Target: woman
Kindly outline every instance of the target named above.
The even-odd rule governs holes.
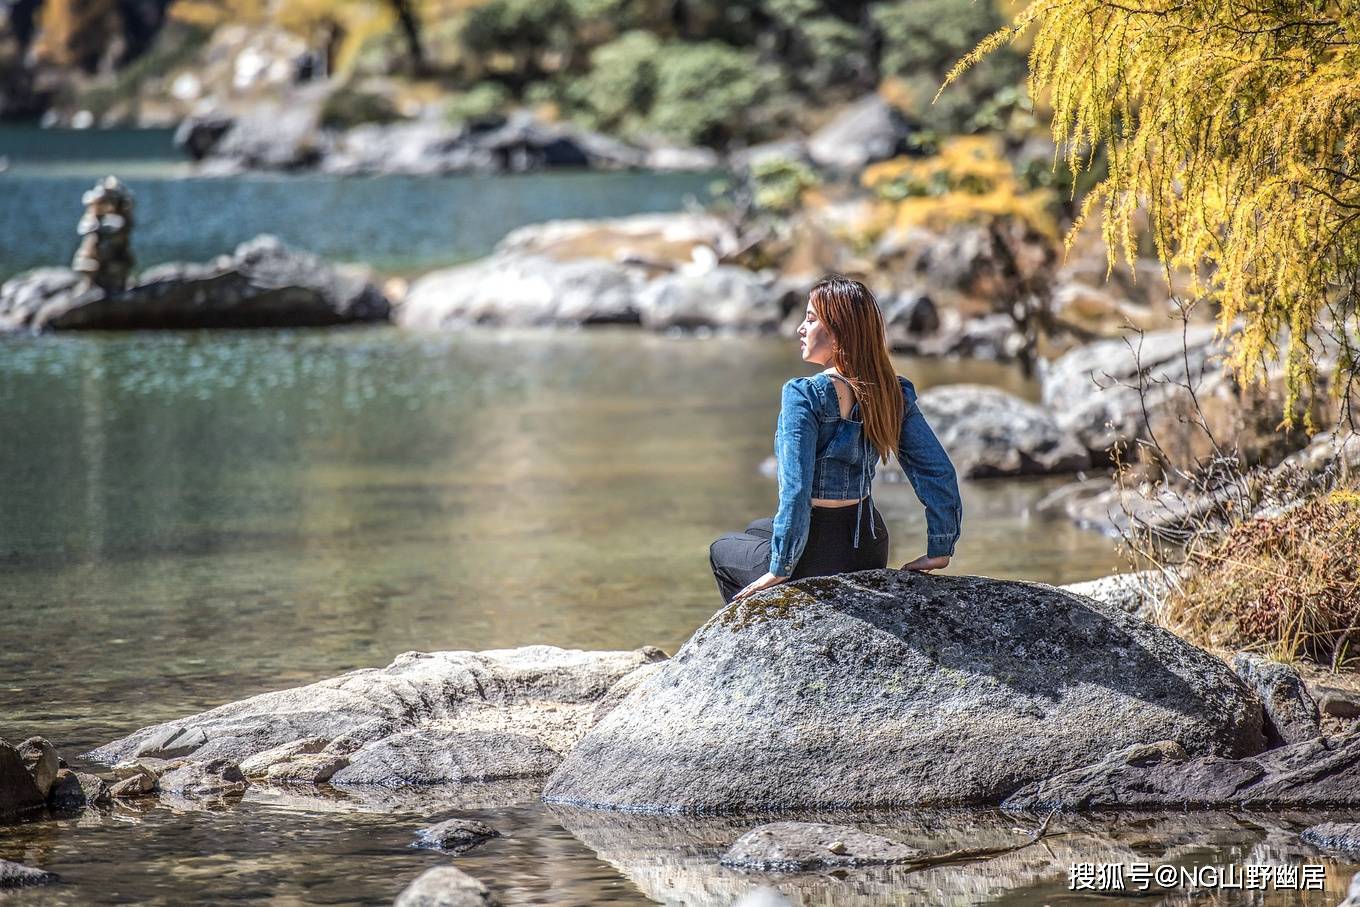
[[[804,319],[798,331],[803,361],[829,367],[815,376],[791,379],[784,386],[775,440],[780,502],[776,516],[752,522],[743,533],[723,535],[710,546],[710,563],[726,603],[795,578],[887,567],[888,530],[869,497],[876,461],[894,452],[927,512],[927,551],[901,569],[928,571],[948,566],[960,531],[961,505],[954,467],[918,408],[913,384],[895,374],[888,352],[882,318],[873,296],[862,283],[832,274],[812,287]]]

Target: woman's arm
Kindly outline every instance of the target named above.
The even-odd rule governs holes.
[[[916,403],[916,392],[910,381],[899,376],[904,396],[904,410],[899,440],[898,459],[918,498],[926,509],[927,531],[927,559],[952,556],[961,528],[962,507],[955,470],[948,456]]]
[[[786,578],[791,575],[803,551],[808,537],[811,513],[811,487],[814,471],[818,430],[817,390],[810,379],[798,378],[786,382],[783,389],[775,440],[775,452],[778,466],[779,504],[772,528],[771,558],[769,571],[773,576]]]

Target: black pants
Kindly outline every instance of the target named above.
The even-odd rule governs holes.
[[[887,567],[889,543],[887,528],[877,508],[868,500],[865,507],[812,507],[808,541],[792,575],[792,579]],[[773,518],[763,518],[750,523],[744,532],[724,534],[710,545],[710,564],[724,602],[730,603],[737,593],[769,570]],[[857,509],[862,510],[859,547],[852,547]]]

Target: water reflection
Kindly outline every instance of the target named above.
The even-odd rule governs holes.
[[[1174,893],[1089,896],[1106,903],[1173,903],[1332,905],[1343,895],[1357,866],[1324,859],[1297,839],[1297,831],[1319,819],[1303,813],[1271,815],[1219,813],[1116,815],[1090,817],[1054,816],[1049,835],[1034,843],[984,861],[940,866],[914,871],[897,865],[795,874],[747,872],[723,867],[717,862],[731,842],[762,820],[758,817],[702,819],[608,813],[554,806],[550,809],[562,824],[657,903],[701,907],[726,907],[762,888],[774,888],[792,904],[855,907],[890,904],[918,904],[942,907],[1001,903],[1021,907],[1080,902],[1083,895],[1069,891],[1069,868],[1080,863],[1219,865],[1324,863],[1328,871],[1325,892],[1225,892],[1223,897]],[[900,840],[928,852],[1007,846],[1022,840],[1035,821],[988,810],[915,810],[864,814],[816,813],[794,817],[803,820],[845,824]]]

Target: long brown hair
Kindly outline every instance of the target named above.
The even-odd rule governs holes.
[[[875,298],[863,283],[838,274],[830,274],[811,287],[809,301],[818,319],[829,329],[833,344],[832,364],[849,382],[856,394],[863,419],[863,432],[885,462],[897,450],[903,414],[903,396],[888,350],[883,319]]]

